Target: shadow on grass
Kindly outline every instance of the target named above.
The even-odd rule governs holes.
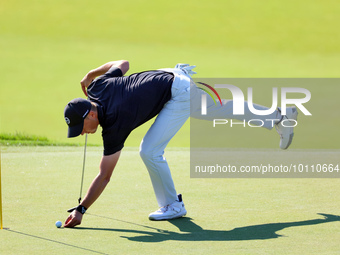
[[[276,233],[276,232],[286,228],[300,226],[307,226],[321,224],[331,222],[340,221],[340,216],[327,214],[318,213],[326,218],[320,219],[316,219],[301,221],[278,223],[271,223],[258,225],[246,226],[229,230],[207,230],[194,223],[191,218],[185,217],[168,221],[170,223],[178,227],[179,232],[169,231],[121,220],[103,216],[91,214],[90,215],[127,223],[151,229],[154,231],[147,231],[127,229],[99,228],[95,228],[77,227],[76,229],[81,229],[103,231],[110,231],[128,233],[135,233],[139,235],[131,237],[122,236],[122,237],[132,241],[143,242],[159,242],[172,240],[179,241],[231,241],[254,240],[261,240],[277,238],[282,236]]]

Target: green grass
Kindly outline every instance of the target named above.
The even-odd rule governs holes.
[[[23,133],[0,133],[0,145],[5,146],[78,146],[82,145],[83,147],[84,143],[74,143],[68,142],[52,141],[47,138],[47,137],[35,135],[31,135]],[[89,143],[88,146],[96,146],[96,145]]]
[[[1,133],[0,136],[0,140],[3,144],[4,143],[7,141],[12,141],[18,143],[19,143],[22,141],[32,142],[36,142],[38,143],[40,142],[44,144],[49,142],[48,138],[46,137],[31,135],[26,134],[22,133],[17,133],[13,134],[7,133]]]
[[[158,207],[147,172],[138,154],[138,148],[125,148],[111,181],[102,195],[84,216],[82,225],[74,229],[57,229],[53,224],[58,220],[64,221],[68,214],[65,210],[76,205],[79,193],[83,150],[79,147],[3,147],[2,152],[2,186],[4,227],[9,229],[0,231],[1,244],[0,249],[1,254],[161,254],[165,251],[170,254],[337,254],[339,250],[339,216],[330,216],[326,219],[320,214],[339,215],[338,199],[340,195],[338,179],[191,179],[189,169],[189,149],[171,148],[165,152],[171,168],[177,191],[182,192],[188,213],[185,218],[171,221],[154,222],[147,219],[147,215]],[[98,171],[98,165],[102,152],[99,147],[88,147],[84,184],[85,191]],[[240,151],[239,157],[246,155],[246,151]],[[302,155],[309,152],[295,151]]]
[[[0,145],[5,146],[14,146],[12,145],[21,146],[33,146],[31,145],[38,146],[47,146],[60,145],[58,146],[65,145],[63,146],[70,145],[75,145],[70,143],[69,144],[55,143],[51,141],[46,137],[34,135],[30,135],[23,133],[17,133],[13,134],[9,133],[0,133]]]

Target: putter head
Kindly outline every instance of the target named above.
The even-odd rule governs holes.
[[[71,208],[66,211],[70,213],[73,211],[77,208],[77,207],[78,206]]]

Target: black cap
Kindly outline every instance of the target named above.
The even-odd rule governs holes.
[[[84,124],[84,120],[89,113],[91,109],[91,102],[85,99],[81,98],[78,98],[71,100],[66,106],[64,110],[64,117],[67,124],[69,128],[68,129],[68,138],[79,136],[82,132]]]

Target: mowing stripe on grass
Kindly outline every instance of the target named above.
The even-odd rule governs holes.
[[[55,240],[47,238],[34,235],[25,233],[23,232],[7,229],[7,231],[8,231],[19,234],[35,238],[47,241],[56,243],[79,249],[91,252],[98,254],[108,254],[106,253],[105,253],[97,251],[82,247],[70,244]]]

